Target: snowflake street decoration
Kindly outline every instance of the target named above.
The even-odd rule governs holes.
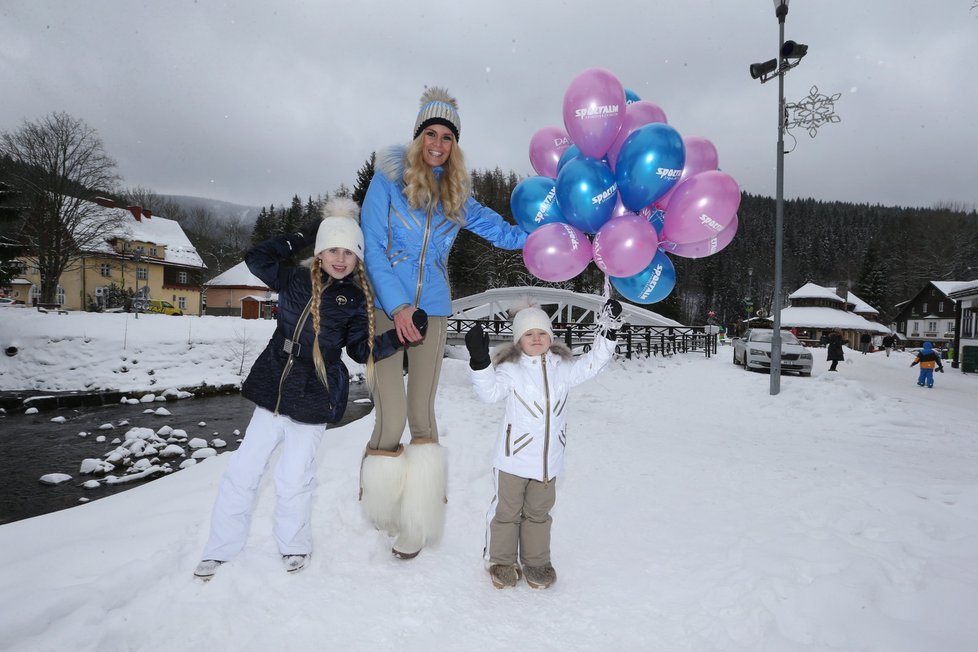
[[[836,93],[830,96],[819,93],[817,86],[812,86],[809,95],[801,101],[785,104],[785,129],[789,130],[794,127],[800,126],[808,131],[810,137],[814,138],[819,127],[829,123],[838,123],[841,119],[834,113],[834,102],[841,98],[841,93]]]

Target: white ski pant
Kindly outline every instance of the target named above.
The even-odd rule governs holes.
[[[210,533],[201,558],[228,561],[241,551],[247,538],[260,484],[274,451],[281,446],[280,456],[274,472],[274,481],[277,497],[274,515],[273,534],[281,554],[310,554],[312,547],[311,520],[311,503],[315,482],[315,454],[326,429],[325,425],[304,424],[257,406],[248,426],[242,443],[232,457],[220,483],[211,521]]]

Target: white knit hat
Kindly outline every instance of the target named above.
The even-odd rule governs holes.
[[[554,336],[552,329],[552,324],[549,316],[542,309],[535,307],[527,307],[518,311],[513,319],[512,327],[514,342],[518,342],[523,335],[528,331],[534,329],[538,329],[547,333],[552,341]]]
[[[336,247],[348,249],[358,256],[359,260],[363,260],[364,240],[359,224],[359,207],[352,199],[344,198],[335,198],[328,201],[321,211],[323,219],[318,229],[313,253],[318,256],[323,250]]]

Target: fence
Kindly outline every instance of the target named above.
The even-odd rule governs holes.
[[[629,359],[635,356],[669,356],[679,353],[702,352],[709,358],[717,353],[718,334],[707,332],[704,327],[677,326],[673,327],[636,325],[626,324],[618,332],[616,351]],[[505,320],[463,319],[449,317],[448,322],[448,334],[450,339],[460,340],[475,325],[479,323],[492,340],[511,339],[511,323]],[[560,323],[556,321],[553,325],[554,337],[563,341],[570,349],[581,345],[585,351],[589,349],[594,336],[595,324]]]

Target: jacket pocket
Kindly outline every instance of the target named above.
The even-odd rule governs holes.
[[[512,424],[507,424],[505,444],[505,456],[508,457],[511,455],[511,432]]]
[[[512,455],[518,454],[519,452],[533,441],[533,438],[528,431],[515,439],[512,443],[513,448]]]

